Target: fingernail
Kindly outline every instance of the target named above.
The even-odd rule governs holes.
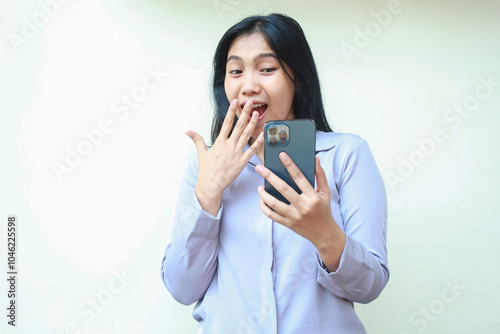
[[[289,159],[288,155],[285,153],[280,153],[280,157],[282,160],[283,161],[288,161]]]
[[[256,168],[255,168],[258,173],[263,173],[264,171],[264,167],[261,165],[257,165]]]
[[[234,99],[231,104],[233,106],[231,107],[236,107],[238,103],[238,100],[236,99]]]
[[[192,139],[193,138],[193,134],[189,131],[186,131],[185,134]]]

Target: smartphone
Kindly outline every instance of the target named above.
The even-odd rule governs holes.
[[[301,191],[294,181],[281,161],[278,155],[282,152],[286,152],[302,172],[311,185],[314,187],[315,173],[315,147],[316,129],[315,124],[312,120],[306,119],[272,121],[265,123],[264,130],[265,141],[264,154],[265,166],[289,185],[300,195]],[[265,190],[279,200],[289,204],[289,201],[266,180],[265,185]]]

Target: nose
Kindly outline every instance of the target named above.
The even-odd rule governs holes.
[[[260,85],[258,81],[258,79],[255,74],[250,72],[246,72],[244,75],[242,87],[242,94],[245,96],[250,96],[255,95],[260,93]]]

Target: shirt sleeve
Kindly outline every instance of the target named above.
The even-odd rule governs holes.
[[[353,144],[349,147],[342,164],[334,169],[334,173],[338,173],[336,179],[339,196],[340,213],[343,219],[343,229],[346,234],[346,243],[340,261],[339,267],[335,272],[327,273],[322,263],[318,271],[318,283],[337,296],[359,303],[368,303],[377,298],[389,280],[389,271],[387,261],[386,236],[387,222],[387,200],[383,181],[372,154],[365,140],[358,137]]]
[[[176,301],[188,305],[198,301],[203,297],[211,282],[217,268],[218,238],[222,206],[215,217],[203,210],[200,205],[194,190],[196,183],[197,176],[196,155],[187,164],[173,211],[170,233],[161,266],[161,277],[166,287]]]

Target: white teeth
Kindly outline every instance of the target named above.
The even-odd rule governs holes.
[[[262,104],[253,104],[253,107],[251,108],[256,108],[261,107],[267,105],[264,103],[260,103]],[[245,104],[242,104],[241,106],[242,110],[245,106]]]

